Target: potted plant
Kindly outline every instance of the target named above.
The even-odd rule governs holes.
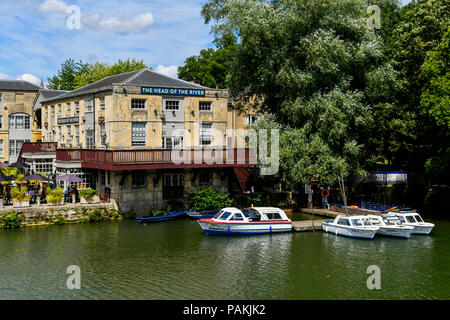
[[[93,203],[94,201],[94,199],[93,199],[96,194],[96,190],[95,190],[88,188],[80,191],[80,203],[86,204],[87,203]]]
[[[18,187],[14,187],[11,191],[11,195],[13,199],[13,207],[28,207],[30,206],[29,202],[29,198],[27,194],[27,188],[23,186],[19,189]]]
[[[46,200],[48,205],[62,205],[63,203],[63,190],[61,187],[60,189],[56,189],[52,190],[47,193]]]

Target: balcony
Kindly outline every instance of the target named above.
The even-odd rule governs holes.
[[[190,168],[211,167],[248,167],[256,164],[254,152],[249,149],[192,149],[176,150],[158,149],[136,150],[103,150],[81,149],[56,149],[56,160],[64,162],[80,162],[83,168],[94,168],[106,170],[132,170]]]
[[[55,142],[48,142],[30,143],[26,142],[28,143],[23,143],[19,156],[17,161],[20,162],[22,161],[22,155],[25,153],[32,153],[36,154],[41,153],[52,153],[56,152],[57,148],[57,143]]]

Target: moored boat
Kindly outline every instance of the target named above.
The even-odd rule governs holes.
[[[361,215],[349,216],[339,215],[333,220],[329,220],[322,223],[322,230],[326,232],[344,236],[348,237],[366,239],[373,239],[379,228],[378,226],[373,226],[370,220],[367,216],[359,216]]]
[[[142,223],[155,222],[171,220],[179,218],[186,216],[187,211],[178,211],[174,212],[170,212],[166,214],[161,214],[150,216],[137,217],[136,220],[137,222]]]
[[[249,213],[248,218],[240,209],[230,207],[221,209],[213,218],[197,220],[198,222],[205,233],[209,235],[215,234],[220,235],[247,234],[261,234],[270,233],[287,232],[292,230],[292,222],[286,215],[284,211],[278,208],[268,207],[253,207],[247,209]]]
[[[374,215],[366,215],[371,221],[372,225],[380,227],[376,234],[379,234],[385,236],[393,237],[404,238],[408,239],[413,231],[415,227],[403,225],[400,220],[396,217],[390,217]]]
[[[425,235],[429,235],[435,226],[433,223],[424,222],[423,220],[417,211],[398,211],[394,212],[389,212],[383,216],[390,217],[395,216],[400,220],[403,225],[414,227],[412,234]]]

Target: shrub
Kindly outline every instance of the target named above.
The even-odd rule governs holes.
[[[87,200],[91,199],[95,194],[96,196],[96,190],[95,190],[88,188],[86,189],[84,189],[80,191],[80,196],[86,199]]]
[[[164,210],[158,210],[150,209],[149,211],[149,215],[152,216],[160,215],[164,215],[168,213],[168,210],[162,209]]]
[[[28,197],[26,193],[27,192],[27,188],[24,186],[20,189],[17,187],[12,188],[11,193],[11,195],[13,199],[13,201],[24,201],[28,200]]]
[[[65,223],[65,219],[62,214],[58,213],[55,217],[54,219],[55,224],[63,224]]]
[[[22,218],[21,215],[14,211],[10,212],[4,213],[2,215],[3,228],[6,229],[11,229],[18,228],[20,227],[21,219]]]
[[[217,191],[210,187],[203,187],[197,189],[193,192],[187,195],[188,208],[191,210],[202,211],[209,210],[231,206],[233,201],[227,193],[224,194]]]
[[[62,188],[59,189],[49,190],[46,197],[47,203],[58,203],[58,204],[62,201],[64,192]]]

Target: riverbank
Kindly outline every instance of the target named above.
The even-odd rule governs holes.
[[[115,201],[111,200],[111,202],[90,204],[82,204],[78,203],[74,204],[54,205],[43,205],[26,207],[14,208],[13,207],[0,209],[0,229],[13,229],[23,227],[39,226],[61,224],[94,222],[120,220],[123,219]]]

